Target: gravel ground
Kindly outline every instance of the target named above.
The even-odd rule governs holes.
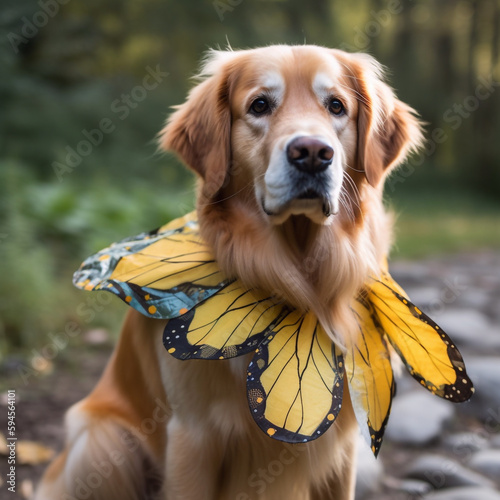
[[[500,500],[500,254],[486,253],[461,255],[415,262],[398,261],[391,265],[391,273],[407,292],[413,302],[428,314],[449,334],[461,351],[470,377],[475,385],[476,393],[469,403],[453,404],[435,397],[423,390],[406,374],[398,381],[398,390],[382,449],[377,461],[372,459],[365,447],[361,447],[357,500],[402,500],[425,499],[448,500]]]

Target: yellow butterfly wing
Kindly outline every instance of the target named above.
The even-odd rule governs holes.
[[[268,295],[256,290],[248,290],[242,287],[239,281],[235,281],[220,291],[215,295],[183,315],[169,320],[165,328],[163,338],[164,345],[168,352],[179,359],[226,359],[241,355],[255,350],[259,344],[264,338],[272,333],[275,326],[289,311]]]
[[[374,309],[381,328],[386,334],[389,341],[403,361],[411,375],[432,393],[455,402],[462,402],[468,400],[474,392],[472,383],[467,375],[461,354],[446,333],[426,315],[408,300],[401,288],[393,281],[389,274],[384,273],[380,280],[373,279],[371,283],[368,298]]]
[[[390,412],[392,400],[395,393],[395,384],[389,352],[375,312],[371,304],[364,295],[360,295],[353,305],[353,310],[358,326],[358,336],[354,339],[345,356],[346,374],[350,389],[350,394],[353,406],[362,434],[371,446],[373,453],[378,455]]]
[[[312,313],[304,314],[291,310],[267,295],[257,290],[247,290],[237,280],[184,315],[169,320],[165,328],[163,342],[168,352],[178,359],[225,359],[251,352],[256,352],[248,368],[247,393],[252,416],[260,427],[273,438],[289,442],[303,442],[317,438],[332,424],[341,408],[344,370],[342,356]]]
[[[215,262],[213,254],[195,231],[188,226],[181,226],[182,230],[177,231],[169,225],[165,225],[157,234],[166,234],[141,250],[121,258],[110,277],[112,279],[135,284],[142,287],[152,287],[156,289],[163,290],[171,288],[179,283],[179,274],[182,274],[182,280],[202,286],[211,286],[216,285],[222,280],[220,270]]]
[[[247,387],[250,409],[255,420],[261,429],[273,438],[291,443],[304,442],[315,439],[325,432],[335,420],[341,408],[343,389],[343,377],[344,371],[342,355],[327,335],[312,313],[302,314],[293,310],[274,328],[274,332],[259,346],[248,368]]]
[[[179,316],[225,287],[231,282],[221,272],[211,252],[199,235],[195,214],[191,213],[166,225],[155,231],[137,236],[114,244],[86,260],[74,276],[74,282],[77,287],[87,290],[102,290],[109,291],[117,295],[128,304],[147,316],[158,318],[167,318]]]

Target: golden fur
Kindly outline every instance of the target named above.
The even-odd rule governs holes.
[[[349,320],[349,303],[370,274],[378,274],[391,242],[390,221],[382,205],[382,182],[389,171],[422,143],[420,125],[412,109],[398,100],[383,81],[381,68],[372,57],[312,46],[279,46],[243,51],[211,52],[202,68],[201,81],[191,92],[187,101],[174,112],[161,135],[161,147],[173,151],[200,176],[197,207],[202,235],[212,248],[220,267],[229,277],[238,276],[246,286],[264,289],[298,308],[313,310],[331,337],[340,345],[348,344],[352,330]],[[163,321],[149,319],[132,310],[128,313],[118,346],[102,378],[92,393],[68,412],[66,421],[68,435],[66,449],[49,467],[38,490],[36,500],[57,500],[62,498],[204,500],[352,500],[354,493],[355,453],[358,430],[346,387],[343,405],[335,426],[315,442],[292,446],[270,439],[257,428],[248,410],[245,389],[247,356],[225,361],[177,361],[162,346]],[[297,203],[293,200],[276,216],[267,215],[258,196],[266,191],[266,174],[291,137],[297,133],[320,137],[332,144],[343,171],[338,213],[326,216],[316,210],[315,200]],[[265,117],[248,116],[248,108],[262,88],[277,95],[278,106]],[[332,118],[319,98],[324,80],[343,100],[348,111],[345,116]]]

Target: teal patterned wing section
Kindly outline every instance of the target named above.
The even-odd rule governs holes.
[[[79,288],[86,290],[104,290],[115,294],[132,307],[147,316],[160,319],[170,319],[184,314],[203,301],[212,296],[232,282],[221,273],[211,252],[199,236],[196,215],[192,213],[152,232],[146,233],[118,242],[88,258],[74,275],[73,282]]]

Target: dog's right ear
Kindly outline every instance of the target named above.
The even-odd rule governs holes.
[[[213,198],[219,191],[223,185],[228,171],[231,159],[230,140],[231,124],[230,96],[233,65],[227,62],[227,58],[231,53],[213,51],[210,55],[201,76],[209,75],[204,81],[191,90],[186,102],[178,107],[169,119],[165,127],[160,134],[160,148],[175,152],[183,162],[203,178],[203,194],[209,198]]]
[[[348,54],[348,63],[351,70],[359,103],[358,112],[358,165],[360,170],[364,172],[368,183],[375,187],[379,185],[392,168],[403,162],[410,153],[419,150],[423,143],[422,126],[416,112],[409,106],[397,99],[393,91],[383,80],[383,70],[380,64],[372,57],[366,54]]]

